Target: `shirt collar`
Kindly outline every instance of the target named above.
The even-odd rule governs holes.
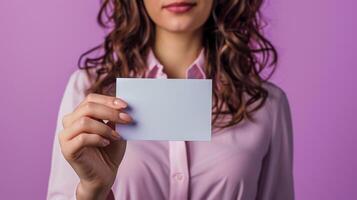
[[[204,67],[205,61],[205,57],[204,53],[205,49],[203,48],[202,48],[198,56],[193,62],[186,70],[186,78],[200,78],[204,79],[206,78],[205,71],[205,65]],[[163,76],[166,77],[168,76],[163,72],[163,65],[159,62],[154,53],[152,49],[150,47],[147,59],[148,69],[147,74],[146,72],[146,77],[150,78],[161,77]]]

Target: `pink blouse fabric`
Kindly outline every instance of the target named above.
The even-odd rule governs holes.
[[[269,97],[264,106],[253,115],[258,119],[255,123],[245,120],[234,126],[218,131],[212,131],[212,141],[128,141],[125,155],[120,165],[116,179],[112,189],[115,199],[148,200],[183,200],[187,199],[200,200],[206,199],[215,200],[294,200],[293,163],[293,130],[289,102],[286,94],[280,87],[268,81],[263,85],[269,92]],[[72,112],[77,105],[85,98],[84,89],[90,85],[90,81],[83,70],[78,69],[72,73],[67,84],[60,106],[54,140],[52,156],[52,162],[49,180],[47,199],[55,200],[76,199],[75,192],[79,179],[74,171],[62,156],[57,135],[63,127],[61,121],[64,114]],[[204,50],[203,48],[198,57],[186,70],[186,78],[206,78],[204,71]],[[151,50],[147,62],[148,63],[147,78],[167,78],[162,66]]]

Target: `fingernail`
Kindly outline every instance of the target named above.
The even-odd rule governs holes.
[[[132,120],[131,116],[126,113],[122,112],[120,112],[119,115],[120,119],[125,120],[123,121],[131,122]]]
[[[113,105],[116,105],[120,107],[125,108],[127,107],[127,103],[126,103],[121,100],[116,98],[113,103],[115,104]]]
[[[116,131],[112,130],[111,135],[112,135],[114,139],[118,140],[120,137],[120,136]]]
[[[110,141],[106,139],[103,139],[102,142],[102,146],[106,146],[110,144]]]

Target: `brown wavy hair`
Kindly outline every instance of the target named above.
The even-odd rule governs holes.
[[[277,65],[277,52],[273,45],[262,33],[266,23],[262,16],[261,9],[264,0],[215,0],[210,16],[203,26],[203,46],[205,50],[205,73],[207,78],[212,79],[213,105],[213,115],[212,126],[222,128],[234,125],[247,118],[253,121],[252,113],[263,106],[268,96],[268,91],[262,86],[263,82],[268,80],[274,72]],[[89,76],[89,69],[96,68],[95,80],[86,93],[95,93],[113,95],[113,87],[117,77],[130,77],[131,72],[134,77],[143,77],[146,69],[146,60],[149,49],[153,44],[155,32],[155,25],[148,15],[142,0],[127,1],[123,0],[101,0],[101,4],[97,19],[98,24],[105,29],[110,29],[104,41],[81,55],[78,61],[78,67],[86,70]],[[218,125],[218,116],[230,116],[230,120]],[[94,57],[89,57],[89,53],[102,49],[101,55]],[[268,66],[273,70],[264,78],[262,74]]]

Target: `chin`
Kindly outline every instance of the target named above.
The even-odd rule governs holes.
[[[165,25],[160,27],[163,29],[170,32],[180,32],[178,33],[187,32],[191,32],[195,30],[196,29],[195,24],[185,21],[181,20],[175,21],[176,20],[172,20],[169,22],[165,23]]]

